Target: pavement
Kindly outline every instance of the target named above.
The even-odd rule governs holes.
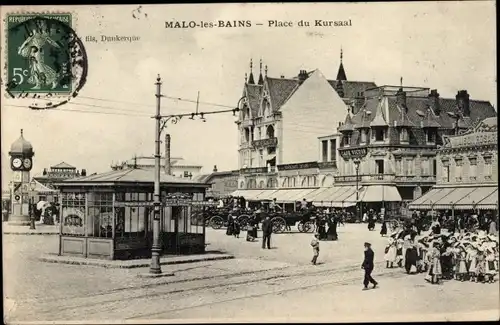
[[[246,242],[243,232],[241,238],[226,236],[224,230],[207,229],[207,240],[211,249],[234,255],[234,259],[162,266],[165,271],[173,272],[175,276],[160,278],[138,278],[137,274],[146,272],[147,268],[113,269],[84,265],[72,265],[40,262],[40,255],[58,252],[58,236],[3,236],[4,264],[4,293],[7,322],[34,321],[135,321],[161,319],[165,322],[208,321],[284,321],[317,320],[338,321],[342,319],[360,320],[364,318],[402,321],[419,314],[418,320],[469,319],[480,320],[498,317],[499,285],[449,281],[437,286],[426,283],[421,275],[406,275],[402,269],[385,269],[383,259],[386,238],[381,238],[378,232],[369,232],[364,225],[348,224],[339,228],[339,242],[320,242],[320,265],[310,266],[312,234],[293,233],[272,235],[272,250],[262,249],[260,242]],[[363,247],[365,241],[371,242],[375,253],[376,267],[373,275],[381,285],[376,290],[361,291]]]
[[[20,226],[10,225],[5,220],[2,224],[2,233],[12,235],[59,235],[59,227],[54,225],[47,225],[37,222],[35,224],[35,230],[29,229],[29,226]]]

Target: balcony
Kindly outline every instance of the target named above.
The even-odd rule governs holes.
[[[415,175],[399,175],[395,176],[394,181],[397,183],[435,183],[436,181],[436,177],[432,175],[417,176]]]
[[[334,182],[337,183],[352,183],[356,182],[356,175],[349,175],[347,176],[334,176]],[[358,178],[358,182],[361,182],[361,175],[359,175]]]
[[[395,176],[394,174],[366,174],[362,175],[358,175],[358,182],[363,183],[381,183],[394,182]],[[334,179],[335,183],[355,183],[356,181],[356,175],[348,175],[346,176],[334,176]]]
[[[254,126],[254,120],[252,119],[245,119],[241,121],[241,124],[240,124],[242,128],[246,128],[249,127]]]
[[[259,148],[276,147],[278,143],[278,141],[276,137],[271,138],[252,141],[252,146],[255,148]]]

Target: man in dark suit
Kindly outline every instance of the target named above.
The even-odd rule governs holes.
[[[365,249],[364,254],[364,260],[362,264],[362,270],[363,268],[365,272],[364,279],[364,283],[363,281],[364,286],[363,290],[367,290],[368,288],[368,284],[371,283],[373,284],[373,288],[374,288],[379,284],[372,278],[371,274],[373,270],[374,266],[374,253],[372,249],[371,248],[371,244],[365,241],[364,245]]]
[[[272,231],[272,224],[269,216],[266,216],[266,217],[262,224],[263,238],[262,247],[264,250],[267,243],[267,248],[270,249],[270,242]]]

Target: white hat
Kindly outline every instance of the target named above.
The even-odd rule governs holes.
[[[411,236],[410,235],[406,235],[404,238],[404,240],[411,240]]]

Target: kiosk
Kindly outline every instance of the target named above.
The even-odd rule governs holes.
[[[66,180],[57,184],[61,192],[59,199],[61,213],[59,255],[69,255],[92,258],[120,259],[146,258],[151,256],[153,228],[153,189],[154,169],[131,168]],[[163,254],[199,254],[205,252],[205,223],[191,216],[202,215],[201,211],[208,203],[204,201],[205,192],[208,185],[199,183],[183,178],[178,178],[162,173],[160,186],[162,207],[161,212],[161,238]]]

